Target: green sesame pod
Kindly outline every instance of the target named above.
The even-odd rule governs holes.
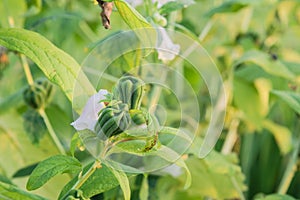
[[[142,99],[144,92],[144,83],[141,79],[131,76],[123,76],[118,82],[114,90],[113,95],[113,99],[121,101],[129,106],[129,109],[139,109],[141,104]]]
[[[118,128],[118,126],[116,122],[115,118],[110,118],[101,128],[102,133],[105,134],[108,138],[111,137]]]
[[[100,126],[103,126],[105,122],[109,120],[109,119],[113,117],[113,110],[109,108],[104,108],[102,113],[100,114],[99,119],[98,121]]]
[[[116,135],[122,132],[128,128],[130,124],[130,116],[128,110],[128,105],[120,102],[119,102],[112,105],[105,107],[100,113],[100,115],[98,121],[95,126],[95,131],[98,135],[103,134],[109,137]]]
[[[133,84],[128,80],[126,80],[122,82],[119,85],[120,89],[122,92],[121,101],[128,104],[128,107],[131,108],[131,99]]]
[[[145,113],[144,115],[143,111],[139,110],[130,110],[130,116],[132,120],[136,125],[140,125],[146,123]]]
[[[102,109],[100,114],[99,117],[98,121],[95,126],[95,128],[94,128],[96,133],[102,132],[101,131],[102,128],[100,127],[103,127],[106,122],[113,117],[113,112],[110,108],[106,107]]]
[[[144,93],[144,86],[139,84],[135,84],[135,88],[134,86],[131,100],[131,108],[134,109],[140,109],[141,104]]]
[[[131,120],[130,116],[128,112],[123,112],[122,115],[122,117],[119,123],[119,128],[121,132],[122,132],[129,128],[130,124],[131,124]]]

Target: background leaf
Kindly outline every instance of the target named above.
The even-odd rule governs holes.
[[[39,13],[41,11],[42,5],[42,0],[26,0],[28,8],[26,14],[26,16],[34,15]]]
[[[263,127],[270,131],[273,135],[277,143],[282,154],[287,154],[292,148],[292,135],[291,131],[287,128],[283,126],[277,124],[269,120],[264,120],[263,125]]]
[[[96,92],[93,87],[88,80],[82,73],[80,70],[80,67],[74,59],[64,52],[56,47],[50,42],[45,38],[39,34],[34,32],[22,29],[11,28],[9,29],[4,29],[0,30],[0,44],[12,50],[17,51],[24,54],[36,63],[44,73],[47,78],[54,83],[60,86],[63,91],[70,101],[73,99],[73,90],[77,81],[78,81],[76,89],[84,91],[87,99],[89,94],[90,95]],[[79,104],[77,108],[78,110],[84,106]]]
[[[27,6],[26,5],[26,1],[24,0],[2,0],[0,6],[0,28],[8,28],[12,26],[19,27],[20,29],[23,25],[24,21],[23,15],[25,14]],[[14,24],[9,24],[12,23]]]
[[[111,171],[106,165],[102,163],[102,167],[97,169],[80,188],[83,192],[83,196],[87,198],[89,198],[100,193],[107,191],[114,188],[119,185],[119,182]],[[76,182],[78,178],[79,177],[76,177],[70,181],[63,189],[60,194],[59,197],[60,200],[64,198],[68,192]],[[93,163],[92,163],[84,167],[83,174],[91,167]]]
[[[18,171],[14,173],[12,177],[15,178],[27,176],[29,176],[36,167],[37,167],[38,163],[36,163],[31,165],[30,165],[22,168],[18,170]]]
[[[47,133],[47,129],[43,119],[37,111],[32,109],[28,109],[24,114],[23,116],[24,122],[24,128],[29,138],[33,144],[35,144],[39,143],[40,139]]]
[[[276,194],[272,194],[270,195],[269,195],[261,197],[256,197],[255,200],[294,200],[296,199],[288,195]]]
[[[11,200],[9,199],[18,200],[47,200],[47,199],[37,195],[31,194],[18,188],[15,186],[8,184],[0,182],[0,198],[4,200]]]
[[[286,91],[279,91],[273,90],[272,93],[279,97],[282,100],[290,106],[293,110],[299,114],[300,114],[300,95],[298,93]]]
[[[126,176],[125,172],[116,170],[113,168],[111,167],[109,168],[110,170],[114,175],[118,181],[122,190],[124,195],[124,199],[126,200],[130,200],[131,193],[130,188],[129,181],[127,175]]]
[[[126,1],[122,0],[115,0],[114,3],[119,13],[125,22],[131,29],[135,31],[136,34],[140,41],[144,43],[145,47],[154,47],[152,46],[156,44],[156,32],[152,27],[150,23],[138,12],[127,3]]]
[[[58,174],[67,173],[65,172],[73,173],[77,173],[82,170],[81,169],[81,165],[79,161],[72,157],[61,155],[56,155],[58,156],[53,156],[39,163],[38,165],[33,171],[27,183],[26,189],[30,190],[34,190],[42,186],[43,185],[53,177]]]
[[[243,80],[238,78],[235,78],[234,83],[233,81],[234,86],[233,90],[234,94],[233,100],[235,105],[244,112],[246,119],[252,122],[256,127],[260,127],[263,118],[262,107],[258,93],[254,85]]]
[[[263,52],[253,50],[247,52],[240,58],[236,61],[235,66],[245,62],[251,62],[259,66],[265,71],[270,74],[273,75],[285,78],[290,80],[295,78],[295,76],[281,61],[277,60],[272,60],[271,56]]]
[[[207,17],[211,17],[216,14],[221,13],[237,12],[238,11],[247,6],[247,4],[238,2],[239,1],[229,1],[227,2],[226,2],[219,6],[215,8],[214,8],[208,12],[206,14]]]
[[[163,4],[163,5],[159,10],[160,13],[163,14],[167,14],[177,10],[179,10],[183,8],[187,7],[195,3],[195,1],[193,0],[179,0],[175,1],[170,1],[165,4]]]

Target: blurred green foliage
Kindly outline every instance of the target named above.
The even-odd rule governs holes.
[[[130,183],[133,199],[162,199],[283,199],[300,199],[299,149],[300,145],[300,97],[299,93],[300,75],[300,2],[296,0],[257,0],[253,1],[241,0],[197,0],[193,5],[191,1],[182,1],[178,4],[167,4],[159,10],[163,17],[173,22],[167,26],[188,34],[199,41],[208,52],[218,67],[223,78],[228,101],[224,129],[215,149],[204,159],[197,158],[194,149],[198,139],[184,157],[192,176],[191,187],[184,191],[185,175],[174,177],[163,174],[155,174],[131,176]],[[5,63],[5,68],[0,62],[0,142],[0,196],[7,193],[11,199],[44,199],[40,195],[50,199],[56,199],[64,186],[68,188],[77,179],[66,175],[56,177],[38,190],[31,193],[24,191],[28,177],[13,177],[14,173],[23,168],[36,163],[59,153],[48,134],[42,134],[35,129],[43,130],[44,125],[37,116],[27,115],[27,107],[21,96],[27,83],[18,54],[11,49],[6,52],[9,63]],[[24,28],[40,34],[67,54],[61,54],[63,62],[57,64],[63,67],[71,63],[76,68],[90,52],[93,47],[108,36],[141,25],[128,20],[123,21],[124,14],[114,10],[111,19],[111,30],[106,30],[102,27],[99,15],[100,10],[92,1],[50,0],[0,0],[0,31],[10,27]],[[70,82],[63,88],[55,87],[55,95],[46,109],[47,116],[67,152],[75,131],[69,125],[73,120],[69,89]],[[209,122],[211,108],[208,91],[202,78],[195,73],[189,63],[183,62],[181,66],[185,76],[197,91],[203,113],[199,122],[201,129],[198,140],[202,137]],[[118,184],[115,179],[103,183],[102,187],[97,188],[91,180],[84,186],[92,199],[123,199]],[[45,61],[33,56],[30,67],[34,79],[46,77],[53,81],[48,70],[53,66],[36,67]],[[115,73],[123,74],[139,58],[136,52],[117,59],[114,64],[122,65]],[[92,157],[83,149],[80,143],[73,138],[72,155],[77,144],[80,150],[75,151],[75,156],[83,163],[89,163]],[[94,174],[95,180],[101,182],[102,173],[111,174],[105,166]],[[136,8],[147,20],[153,16],[141,5]],[[177,102],[169,101],[167,109],[170,113]],[[31,126],[34,130],[30,133],[39,133],[34,136],[26,134]],[[152,53],[148,58],[155,62],[156,53]],[[72,80],[69,73],[60,80]],[[58,50],[49,44],[48,52]],[[168,94],[164,94],[163,99],[169,99]],[[120,7],[127,5],[119,2]],[[144,37],[143,32],[137,37]],[[189,3],[189,7],[181,6]],[[142,18],[140,22],[147,24]]]

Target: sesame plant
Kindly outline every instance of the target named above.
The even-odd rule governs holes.
[[[259,0],[215,0],[143,0],[80,1],[60,0],[3,0],[0,4],[0,148],[0,199],[25,200],[37,200],[56,199],[62,200],[159,199],[218,199],[292,200],[300,198],[299,154],[300,142],[299,126],[300,102],[299,88],[300,66],[299,42],[300,26],[300,3],[296,0],[279,1]]]

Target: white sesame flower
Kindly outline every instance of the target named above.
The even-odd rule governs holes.
[[[103,99],[107,98],[104,96],[108,94],[108,91],[106,90],[99,90],[99,92],[90,97],[85,106],[79,118],[75,121],[70,124],[78,131],[86,129],[93,131],[98,119],[98,114],[101,109],[105,107],[104,103],[99,101],[105,100]]]
[[[180,45],[176,44],[173,43],[169,36],[164,28],[160,27],[157,29],[158,35],[158,37],[156,46],[158,53],[158,58],[164,62],[167,62],[174,59],[177,54],[178,56],[178,54],[180,50]]]

